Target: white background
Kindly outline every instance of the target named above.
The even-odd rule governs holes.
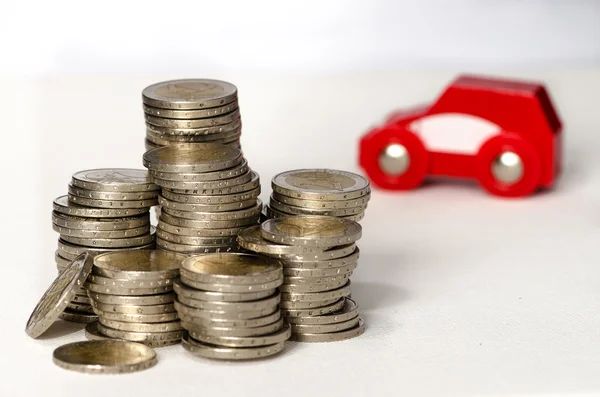
[[[293,9],[276,3],[235,1],[215,3],[162,3],[104,2],[92,6],[82,2],[12,3],[0,4],[0,42],[4,51],[0,64],[0,111],[3,121],[2,178],[3,303],[0,307],[0,341],[2,348],[0,396],[161,395],[397,395],[575,395],[600,393],[599,291],[598,257],[600,176],[600,125],[596,93],[600,90],[598,1],[464,1],[451,2],[304,2]],[[99,167],[141,167],[144,131],[140,93],[146,85],[169,78],[192,76],[226,79],[238,85],[244,129],[242,143],[246,157],[263,181],[263,198],[268,198],[270,178],[277,172],[300,167],[328,167],[360,172],[356,164],[358,138],[392,109],[433,100],[458,71],[477,71],[546,81],[566,126],[566,169],[555,191],[519,201],[491,198],[470,183],[435,183],[411,193],[374,193],[363,223],[362,259],[353,279],[353,292],[369,328],[364,336],[341,344],[289,344],[287,351],[272,360],[244,363],[223,363],[192,358],[178,346],[159,349],[160,365],[142,373],[119,376],[86,376],[61,370],[50,362],[53,348],[84,337],[77,327],[60,325],[44,340],[32,340],[22,332],[31,310],[56,273],[53,257],[57,237],[50,225],[51,201],[65,192],[72,172]]]

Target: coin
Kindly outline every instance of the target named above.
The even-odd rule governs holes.
[[[117,279],[145,281],[154,280],[167,280],[178,276],[180,264],[186,259],[185,255],[157,250],[136,250],[134,251],[126,251],[114,252],[101,255],[94,258],[94,264],[93,273],[100,276]]]
[[[370,193],[370,187],[369,183],[366,179],[359,175],[344,171],[321,169],[302,169],[284,172],[277,175],[272,179],[272,189],[279,194],[295,198],[313,200],[347,200],[361,197]]]
[[[52,212],[52,220],[53,224],[62,227],[73,229],[107,231],[132,229],[142,227],[150,224],[150,218],[148,213],[134,217],[106,219],[100,218],[84,218],[65,215],[55,211]]]
[[[271,197],[277,201],[287,205],[309,209],[319,210],[340,209],[358,207],[363,207],[367,205],[370,199],[370,194],[365,195],[360,197],[347,200],[313,200],[299,199],[283,195],[273,192]]]
[[[95,308],[95,313],[99,316],[103,318],[108,320],[112,320],[124,322],[139,323],[163,323],[178,320],[178,316],[176,312],[155,314],[130,314],[120,313],[106,312],[96,309]]]
[[[353,243],[345,245],[331,248],[326,251],[302,254],[290,255],[278,255],[277,257],[285,264],[289,263],[291,266],[300,267],[301,261],[305,266],[316,267],[315,263],[323,261],[341,258],[350,254],[356,250],[356,245]]]
[[[90,304],[83,304],[78,302],[74,302],[72,301],[67,305],[67,309],[68,309],[74,312],[78,312],[88,314],[94,314],[92,307]]]
[[[216,205],[242,202],[258,198],[260,194],[260,188],[256,188],[247,192],[243,192],[229,195],[218,195],[214,196],[208,195],[187,195],[174,193],[166,189],[163,190],[162,195],[165,199],[170,201],[198,205]]]
[[[187,219],[170,215],[169,213],[162,212],[159,219],[159,223],[166,223],[172,226],[196,229],[209,229],[232,228],[246,227],[257,223],[258,219],[257,208],[252,211],[243,210],[247,216],[233,218],[228,215],[229,219],[211,219],[214,214],[208,213],[202,215],[205,220]]]
[[[173,280],[174,289],[180,299],[183,298],[195,299],[210,302],[242,302],[258,300],[271,296],[275,293],[275,289],[270,289],[250,292],[240,293],[213,292],[209,291],[204,291],[193,288],[189,288],[178,279]]]
[[[196,340],[201,342],[216,345],[230,347],[253,347],[270,345],[283,342],[289,339],[291,335],[291,327],[286,323],[284,323],[284,327],[281,329],[270,334],[255,336],[248,336],[244,337],[234,336],[216,336],[199,333],[194,334],[199,337]]]
[[[263,238],[261,232],[261,226],[257,225],[246,229],[239,233],[237,239],[238,244],[242,247],[249,250],[266,255],[298,255],[310,252],[323,252],[325,247],[312,247],[288,245],[277,244]]]
[[[179,244],[195,245],[199,246],[206,245],[230,245],[235,243],[236,238],[231,236],[227,237],[199,237],[181,236],[174,234],[169,233],[162,230],[158,229],[156,234],[158,238],[171,242]]]
[[[87,252],[93,257],[103,253],[119,251],[123,249],[115,248],[89,247],[85,247],[70,243],[62,239],[58,239],[58,250],[61,256],[66,257],[69,255],[74,255],[76,256],[82,253]],[[152,243],[140,246],[134,247],[128,247],[127,250],[136,250],[153,249],[154,241]]]
[[[224,143],[235,139],[239,139],[241,135],[241,128],[238,129],[217,134],[193,135],[183,135],[161,134],[147,127],[146,132],[146,139],[151,143],[162,146],[167,146],[179,143],[199,143],[203,142]]]
[[[61,235],[61,240],[74,244],[89,247],[112,248],[125,248],[136,247],[149,244],[153,241],[154,237],[153,235],[148,234],[141,236],[117,239],[99,238],[83,238],[65,235]]]
[[[166,332],[140,332],[124,331],[111,328],[98,323],[97,327],[99,332],[103,335],[118,339],[140,342],[145,344],[151,342],[167,342],[181,339],[183,335],[183,330],[170,331]]]
[[[343,331],[355,327],[359,323],[359,319],[358,314],[353,318],[328,324],[299,324],[291,325],[292,332],[295,333],[322,334]]]
[[[189,119],[177,119],[163,118],[145,114],[145,121],[150,124],[161,127],[175,128],[179,129],[208,127],[212,126],[228,124],[240,118],[240,114],[238,109],[222,115],[205,118]]]
[[[285,284],[279,287],[282,293],[291,294],[319,293],[336,289],[341,287],[345,285],[348,280],[348,275],[335,281],[318,283],[319,284],[309,284],[305,283],[299,284]]]
[[[130,237],[134,237],[147,234],[150,232],[150,225],[147,225],[136,228],[117,230],[97,230],[73,229],[60,226],[53,224],[53,230],[63,235],[91,239],[100,238],[113,239],[117,239]]]
[[[344,266],[327,268],[312,269],[285,267],[283,271],[284,276],[301,277],[329,277],[343,275],[347,273],[352,272],[357,266],[357,262],[353,262],[348,264]]]
[[[182,191],[190,191],[190,195],[192,192],[199,191],[198,195],[210,195],[214,192],[214,195],[223,195],[228,193],[221,193],[225,189],[231,189],[235,193],[246,192],[245,186],[253,186],[259,184],[253,184],[254,177],[258,182],[258,174],[249,171],[245,172],[245,173],[228,178],[215,180],[200,181],[192,180],[188,181],[170,180],[163,179],[157,176],[152,177],[156,184],[166,189],[178,192]]]
[[[79,294],[74,295],[71,301],[71,303],[89,304],[91,303],[91,299],[87,296],[87,292],[86,295],[77,295]]]
[[[135,332],[166,332],[182,330],[180,321],[174,321],[159,323],[133,323],[120,321],[110,320],[99,315],[99,323],[107,327],[112,328],[117,330]]]
[[[279,310],[277,305],[262,309],[244,312],[212,311],[202,309],[198,309],[184,304],[179,301],[175,301],[175,307],[177,311],[181,316],[197,318],[205,318],[213,320],[246,320],[260,318],[274,313]]]
[[[134,192],[155,191],[160,188],[152,183],[146,170],[134,169],[124,169],[117,168],[113,169],[100,169],[86,170],[75,173],[72,178],[72,182],[73,186],[90,190],[124,192]]]
[[[165,109],[151,106],[144,104],[143,109],[146,114],[158,117],[181,119],[195,119],[211,117],[222,115],[238,109],[238,103],[237,100],[229,103],[221,106],[201,109]]]
[[[294,317],[301,317],[318,316],[325,315],[336,312],[342,309],[344,305],[344,299],[340,299],[332,303],[324,306],[318,307],[298,309],[283,309],[283,313],[287,318]]]
[[[107,304],[99,302],[92,301],[92,306],[96,309],[104,312],[108,312],[115,313],[148,315],[149,314],[162,314],[176,312],[173,303],[165,304],[160,304],[147,306],[131,305],[127,305]]]
[[[129,217],[147,213],[150,210],[146,207],[142,208],[95,208],[87,207],[70,202],[67,195],[61,196],[56,199],[53,204],[53,209],[60,213],[68,215],[89,218],[116,218]]]
[[[262,317],[249,319],[226,319],[207,316],[201,317],[195,317],[179,312],[179,316],[182,323],[191,323],[200,326],[220,327],[235,328],[244,327],[248,328],[265,326],[281,319],[281,311],[278,310],[268,315]]]
[[[240,150],[232,147],[217,144],[197,143],[192,144],[182,144],[173,146],[163,147],[146,152],[143,156],[143,162],[146,167],[151,170],[166,172],[204,172],[215,171],[234,167],[242,162],[242,156]]]
[[[265,310],[271,309],[274,306],[278,305],[280,301],[280,294],[278,292],[266,298],[258,300],[239,302],[206,301],[181,296],[178,296],[178,301],[187,306],[210,311],[219,311],[232,313],[236,312],[247,312]]]
[[[361,237],[362,231],[361,225],[355,222],[328,216],[304,216],[288,217],[268,220],[261,225],[261,234],[263,238],[277,243],[289,245],[322,246],[329,247],[343,245],[353,243]]]
[[[202,221],[228,221],[246,218],[254,218],[257,222],[262,206],[262,202],[260,199],[256,199],[251,207],[235,210],[223,212],[207,212],[183,211],[166,207],[162,207],[162,211],[166,214],[179,218]]]
[[[177,294],[171,292],[157,295],[141,296],[124,296],[103,294],[91,292],[89,294],[91,299],[97,302],[109,304],[122,305],[151,306],[153,305],[173,303]]]
[[[283,309],[298,310],[319,308],[332,305],[336,303],[339,305],[334,311],[342,309],[343,303],[343,298],[332,298],[328,299],[314,301],[296,301],[284,300],[280,302],[280,307]]]
[[[270,208],[285,213],[295,215],[320,215],[341,217],[344,216],[352,216],[364,213],[366,206],[350,207],[338,209],[312,209],[288,205],[278,201],[271,196],[269,203]]]
[[[53,357],[53,362],[57,365],[65,369],[79,372],[103,374],[114,374],[140,371],[154,366],[157,362],[156,353],[150,348],[142,344],[130,342],[114,340],[94,340],[90,341],[78,342],[68,344],[61,346],[54,350]]]
[[[343,267],[357,262],[361,253],[357,246],[352,253],[348,255],[331,259],[316,260],[296,261],[292,261],[285,259],[280,259],[280,260],[284,267],[284,273],[286,268],[303,269],[325,269]]]
[[[211,229],[189,228],[171,225],[163,221],[158,223],[157,228],[157,234],[159,230],[161,230],[173,234],[181,236],[200,237],[231,237],[235,238],[245,227],[240,227],[216,229]]]
[[[88,253],[84,253],[79,256],[57,277],[44,294],[34,309],[26,325],[26,333],[33,338],[37,338],[41,335],[56,321],[72,299],[76,292],[76,289],[82,286],[90,272],[92,267],[92,261]]]
[[[198,182],[217,181],[224,179],[234,178],[246,174],[250,170],[246,159],[242,159],[242,162],[234,167],[216,171],[208,172],[186,173],[172,172],[150,171],[151,175],[156,178],[167,181]]]
[[[148,208],[154,206],[158,204],[158,199],[138,200],[127,201],[123,200],[99,200],[80,197],[69,194],[67,199],[72,203],[84,206],[97,208],[112,209],[116,208],[119,209],[127,209]]]
[[[195,136],[214,135],[225,134],[240,129],[242,124],[240,117],[230,123],[208,127],[194,128],[173,128],[156,126],[148,123],[146,123],[147,131],[151,131],[156,134],[173,136],[178,137],[186,137]]]
[[[144,104],[161,108],[170,109],[201,109],[222,106],[237,100],[237,88],[233,85],[224,81],[205,79],[183,79],[162,82],[148,86],[143,90],[142,95]]]
[[[346,321],[354,318],[358,316],[358,306],[355,301],[349,298],[344,298],[344,306],[340,310],[330,314],[315,316],[308,316],[302,317],[294,316],[290,316],[286,319],[292,326],[299,324],[309,324],[314,325],[331,324]]]
[[[251,198],[247,200],[236,202],[210,205],[206,204],[184,203],[168,200],[161,196],[159,196],[158,201],[160,205],[164,208],[171,210],[189,212],[226,212],[245,209],[256,206],[257,200],[256,198]]]
[[[246,337],[263,335],[273,333],[283,328],[284,322],[283,318],[280,318],[279,320],[273,323],[258,327],[229,327],[207,326],[201,326],[191,323],[184,323],[182,324],[193,338],[198,340],[202,337],[198,335],[238,337]]]
[[[363,320],[360,318],[358,324],[352,328],[345,330],[336,332],[321,334],[300,333],[293,334],[290,340],[301,342],[330,342],[346,340],[352,338],[359,336],[363,334],[365,330],[365,325]]]
[[[341,282],[348,279],[352,275],[352,271],[346,273],[342,273],[338,275],[330,276],[318,276],[314,277],[298,276],[285,276],[284,285],[293,286],[308,285],[306,286],[334,283]]]
[[[191,353],[197,356],[207,358],[227,360],[245,360],[262,358],[272,356],[281,352],[284,346],[283,342],[278,343],[273,345],[257,347],[237,348],[231,348],[216,346],[195,341],[191,338],[185,335],[182,341],[183,347]]]
[[[202,283],[227,284],[254,284],[267,283],[282,279],[282,266],[278,261],[253,254],[237,253],[217,253],[219,254],[206,255],[189,258],[183,261],[181,267],[186,277],[194,281]]]
[[[93,274],[94,270],[92,272],[88,277],[89,282],[103,286],[123,288],[138,288],[145,289],[161,287],[167,287],[171,290],[171,279],[162,278],[156,279],[118,279],[105,277]]]
[[[295,301],[302,301],[306,302],[313,301],[319,301],[329,299],[340,298],[346,296],[350,293],[350,289],[351,283],[349,279],[346,284],[342,287],[324,292],[308,293],[282,293],[282,300]]]
[[[70,195],[97,200],[126,200],[131,201],[152,199],[156,198],[158,191],[130,192],[120,192],[108,191],[108,192],[84,189],[69,184],[68,191]]]
[[[238,244],[226,245],[206,245],[200,246],[172,243],[162,239],[158,239],[156,243],[158,248],[163,250],[175,252],[192,255],[193,254],[201,254],[223,252],[235,252],[239,250]]]
[[[83,312],[74,311],[67,308],[59,315],[60,319],[67,321],[79,323],[88,323],[93,322],[98,320],[98,316],[94,314]]]
[[[112,338],[102,335],[98,330],[98,322],[96,321],[94,322],[88,323],[85,328],[85,335],[88,340],[103,340],[112,339]]]
[[[90,293],[96,293],[112,295],[127,296],[139,296],[152,295],[159,294],[167,292],[172,291],[172,285],[167,285],[150,288],[135,288],[121,287],[101,285],[89,282],[86,282],[84,285]]]

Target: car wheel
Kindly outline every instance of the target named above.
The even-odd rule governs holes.
[[[420,138],[408,130],[397,127],[385,127],[369,135],[361,143],[360,163],[372,183],[380,188],[394,190],[406,190],[418,187],[424,179],[428,168],[428,153]]]
[[[479,183],[490,193],[498,196],[509,197],[520,197],[532,194],[538,187],[541,175],[541,167],[539,157],[532,145],[517,135],[502,134],[492,137],[481,146],[476,157],[476,172]]]

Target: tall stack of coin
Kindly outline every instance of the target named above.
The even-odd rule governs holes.
[[[92,255],[117,250],[148,248],[153,246],[153,237],[150,232],[149,208],[157,203],[158,186],[149,181],[147,170],[123,169],[98,169],[78,172],[73,175],[69,190],[69,195],[59,197],[54,201],[52,217],[54,230],[60,234],[55,260],[59,271],[63,270],[75,257],[83,252],[88,252]],[[61,317],[65,320],[84,322],[94,321],[96,317],[93,312],[85,289],[81,288]]]
[[[292,215],[319,215],[334,216],[355,221],[362,221],[370,196],[370,186],[368,181],[360,175],[344,171],[325,169],[301,169],[284,172],[277,175],[272,179],[272,185],[273,191],[266,212],[267,218],[273,218]]]
[[[88,326],[107,337],[139,342],[155,347],[171,345],[180,342],[182,335],[182,328],[174,305],[173,280],[179,276],[179,268],[186,256],[181,254],[155,250],[138,250],[132,251],[112,252],[99,255],[94,258],[94,265],[85,285],[88,291],[94,311],[99,317],[98,323]],[[93,335],[94,330],[87,330]]]
[[[153,180],[162,190],[159,200],[161,211],[157,228],[157,247],[166,250],[191,254],[196,253],[237,251],[236,235],[244,228],[250,225],[257,224],[263,204],[258,198],[260,191],[260,177],[250,169],[239,148],[217,144],[196,143],[163,147],[146,152],[143,157],[144,165],[148,168]]]
[[[276,258],[283,264],[284,283],[280,287],[282,298],[280,305],[292,329],[292,339],[297,341],[314,342],[338,341],[358,336],[364,332],[364,321],[359,317],[358,306],[349,296],[351,292],[349,278],[357,265],[359,250],[354,243],[361,237],[362,229],[356,221],[328,216],[307,216],[301,215],[268,220],[261,225],[245,229],[238,237],[239,245],[246,249]]]
[[[280,294],[278,288],[283,282],[282,266],[278,261],[260,255],[241,253],[217,253],[192,257],[185,260],[181,268],[180,280],[174,282],[177,299],[175,305],[184,327],[188,332],[183,341],[183,346],[195,355],[208,358],[234,360],[252,359],[273,355],[281,351],[284,343],[290,336],[290,327],[283,319],[279,308]]]
[[[146,150],[162,146],[167,146],[179,143],[210,142],[240,147],[241,123],[237,97],[237,88],[233,85],[223,81],[204,79],[187,79],[162,82],[150,86],[144,89],[142,95],[146,124]]]

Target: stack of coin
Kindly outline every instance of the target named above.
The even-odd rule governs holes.
[[[241,123],[237,97],[237,88],[233,85],[223,81],[203,79],[187,79],[170,81],[154,84],[144,89],[142,95],[146,126],[146,150],[162,146],[168,146],[179,143],[209,142],[218,143],[240,147]]]
[[[63,270],[76,256],[84,252],[89,252],[92,256],[100,253],[128,249],[152,248],[153,244],[149,213],[149,207],[156,204],[159,187],[150,182],[147,171],[127,169],[99,169],[79,172],[73,175],[69,190],[69,195],[59,197],[54,201],[52,217],[53,229],[60,234],[55,260],[59,271]],[[90,322],[96,319],[85,290],[81,288],[60,318],[67,320],[81,322]]]
[[[257,224],[263,204],[258,198],[260,191],[259,176],[250,169],[239,148],[217,144],[196,143],[163,147],[146,152],[143,157],[144,165],[148,168],[153,180],[162,190],[159,200],[161,211],[157,228],[157,245],[159,249],[191,254],[197,253],[237,251],[236,235],[247,226]]]
[[[292,339],[297,341],[314,342],[323,342],[344,340],[361,335],[364,331],[364,322],[359,316],[357,304],[349,298],[351,291],[349,278],[357,265],[359,250],[354,243],[361,237],[362,229],[356,221],[329,216],[301,216],[270,219],[261,225],[245,229],[238,237],[239,244],[245,249],[276,258],[283,264],[284,283],[280,287],[282,299],[280,305],[292,330]]]
[[[99,255],[94,258],[94,265],[85,285],[87,289],[94,311],[99,317],[97,324],[89,325],[88,333],[92,334],[96,332],[107,337],[144,343],[155,348],[179,343],[182,336],[182,328],[174,305],[173,280],[179,276],[179,267],[187,256],[181,254],[155,250],[137,250],[133,251],[112,252]]]
[[[282,317],[279,305],[281,297],[278,288],[283,282],[282,266],[278,261],[260,255],[241,253],[216,253],[191,257],[184,261],[181,268],[180,280],[174,282],[177,299],[175,305],[184,327],[189,333],[183,340],[183,346],[195,355],[208,358],[234,360],[252,359],[273,355],[281,351],[284,343],[290,337],[291,329]]]
[[[370,186],[368,181],[360,175],[344,171],[324,169],[300,169],[281,173],[272,178],[272,187],[273,191],[265,215],[269,218],[274,218],[292,215],[322,215],[339,217],[355,221],[362,221],[370,196]]]

